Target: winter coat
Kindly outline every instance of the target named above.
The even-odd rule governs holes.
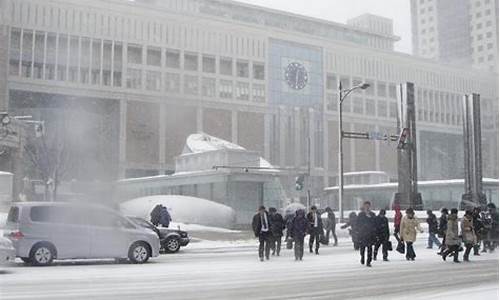
[[[401,239],[406,242],[416,242],[417,230],[421,232],[422,232],[419,222],[415,217],[411,218],[407,217],[409,216],[404,216],[401,221],[400,229]]]
[[[275,213],[269,215],[271,225],[271,231],[274,237],[279,237],[283,236],[283,231],[285,228],[285,222],[281,214],[277,213]]]
[[[336,225],[336,217],[334,213],[333,212],[329,212],[328,211],[327,216],[325,227],[326,230],[330,230],[335,231]]]
[[[474,229],[473,223],[473,219],[472,217],[465,215],[461,223],[461,230],[463,242],[466,244],[474,244],[477,242],[477,238]]]
[[[322,220],[321,215],[319,212],[316,212],[317,216],[317,225],[319,225],[315,228],[314,227],[314,216],[312,212],[309,212],[307,215],[307,219],[309,222],[309,230],[313,230],[315,229],[322,232],[323,228]]]
[[[438,232],[438,223],[437,218],[434,214],[430,214],[426,220],[428,225],[428,230],[430,234],[437,234]]]
[[[379,215],[375,217],[376,229],[376,237],[378,241],[385,241],[389,240],[390,233],[389,232],[389,227],[388,220],[385,216]]]
[[[291,237],[295,239],[303,239],[309,229],[309,222],[303,214],[297,214],[293,219],[291,223],[290,229]]]
[[[351,235],[353,243],[357,243],[359,239],[358,236],[358,231],[357,220],[357,216],[354,212],[354,215],[350,215],[348,221],[348,222],[341,226],[341,229],[345,229],[346,228],[351,227],[349,230],[349,234]]]
[[[262,228],[261,217],[260,213],[258,213],[254,215],[252,222],[252,228],[254,232],[255,237],[258,237],[261,233]],[[270,217],[267,211],[266,210],[265,215],[267,216],[268,228],[268,232],[266,233],[270,233],[271,232],[271,228],[272,226]]]
[[[458,223],[458,219],[457,215],[451,214],[448,216],[448,220],[446,233],[445,244],[448,246],[454,246],[459,245],[461,244],[461,240],[459,234]]]
[[[358,214],[356,223],[358,228],[358,240],[361,246],[369,246],[374,244],[376,240],[376,236],[377,232],[376,227],[376,216],[372,211],[366,212],[363,211]]]
[[[153,209],[150,214],[150,217],[151,223],[155,225],[157,227],[160,222],[160,217],[161,205],[156,205]]]
[[[160,210],[160,216],[159,223],[164,227],[168,227],[171,220],[171,217],[167,209],[167,208],[162,206]]]
[[[439,221],[438,234],[438,235],[442,237],[443,236],[446,234],[448,221],[448,215],[446,214],[442,214],[440,217]]]
[[[394,204],[393,207],[394,212],[395,210],[394,221],[394,227],[396,232],[400,231],[399,230],[402,217],[402,214],[400,209],[400,205],[398,204]]]

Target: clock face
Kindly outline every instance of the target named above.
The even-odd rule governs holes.
[[[308,74],[306,68],[301,64],[297,62],[291,62],[285,69],[285,80],[290,87],[296,90],[300,90],[304,88],[307,84],[308,80]]]

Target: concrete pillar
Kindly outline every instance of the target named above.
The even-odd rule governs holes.
[[[272,115],[269,113],[265,113],[264,116],[264,157],[269,161],[271,161],[271,121]]]
[[[0,111],[8,111],[8,89],[7,82],[8,78],[9,58],[8,52],[9,42],[9,27],[4,25],[0,25]]]
[[[120,99],[120,116],[119,123],[120,121],[119,132],[119,171],[118,178],[125,178],[126,161],[126,155],[127,123],[127,101],[124,99]]]
[[[300,110],[300,108],[296,107],[295,107],[293,111],[294,115],[293,121],[294,119],[292,130],[294,130],[294,149],[289,149],[289,151],[293,151],[294,155],[295,166],[302,166],[302,162],[301,159],[302,155],[307,155],[301,152],[302,149],[304,149],[307,151],[307,145],[305,145],[305,148],[301,147],[301,143],[304,143],[305,137],[301,137],[302,123],[302,116]]]
[[[238,114],[236,110],[232,110],[231,113],[231,138],[233,143],[238,144]]]
[[[286,129],[285,125],[287,120],[287,114],[285,108],[282,106],[280,106],[279,109],[280,112],[278,116],[279,128],[279,145],[280,143],[279,152],[279,163],[281,167],[286,166],[286,162],[285,151],[286,147],[285,143],[286,143],[285,137],[286,133]]]

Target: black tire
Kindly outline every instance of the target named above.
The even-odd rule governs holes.
[[[30,255],[29,260],[32,265],[37,266],[47,266],[51,264],[53,262],[56,252],[54,248],[51,244],[47,243],[39,243],[34,245],[30,252]]]
[[[29,257],[21,257],[21,259],[24,263],[29,264],[31,264],[31,261]]]
[[[136,243],[132,244],[129,250],[128,256],[130,261],[135,264],[139,264],[146,263],[151,255],[151,251],[149,245],[144,242],[134,242]]]
[[[180,242],[178,238],[176,237],[168,237],[162,245],[162,246],[167,253],[174,253],[178,252],[181,246],[180,247]]]

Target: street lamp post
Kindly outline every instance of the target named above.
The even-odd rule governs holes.
[[[344,191],[343,174],[343,138],[342,115],[342,104],[345,98],[353,91],[357,89],[365,89],[371,86],[367,83],[362,83],[349,89],[343,90],[342,86],[342,82],[340,82],[339,85],[338,117],[339,122],[338,127],[339,142],[338,149],[338,174],[339,182],[338,180],[339,193],[338,198],[339,196],[339,204],[340,222],[343,222],[344,215],[343,206],[343,195]]]

